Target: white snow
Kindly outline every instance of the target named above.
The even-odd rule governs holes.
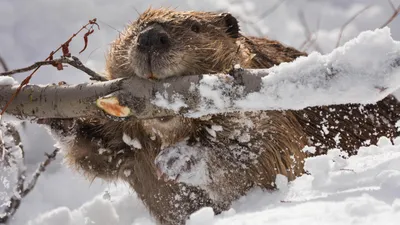
[[[302,150],[302,151],[308,153],[306,152],[312,153],[312,154],[316,152],[316,147],[314,146],[305,146]]]
[[[256,109],[266,106],[277,109],[300,109],[310,106],[339,104],[350,103],[374,103],[382,99],[400,87],[400,42],[392,40],[389,27],[372,31],[367,31],[363,32],[358,36],[332,52],[326,55],[322,55],[316,52],[311,53],[308,57],[302,57],[296,60],[292,63],[285,63],[274,67],[269,70],[270,75],[263,78],[263,87],[260,94],[251,94],[245,99],[237,103],[238,106],[244,108],[250,107]],[[334,70],[325,71],[330,68]],[[332,74],[332,79],[329,74]]]
[[[142,147],[141,143],[140,142],[137,138],[132,138],[128,135],[125,133],[123,133],[123,138],[122,138],[124,142],[125,143],[129,146],[133,147],[137,149],[141,149]]]
[[[155,99],[153,100],[152,101],[153,104],[161,107],[173,109],[173,110],[178,111],[183,107],[187,107],[187,106],[182,99],[182,96],[178,95],[173,95],[172,98],[173,101],[171,102],[168,101],[168,95],[166,91],[165,93],[161,94],[160,93],[156,93]]]
[[[17,84],[18,82],[11,77],[9,76],[0,76],[0,85],[6,86],[13,85]]]

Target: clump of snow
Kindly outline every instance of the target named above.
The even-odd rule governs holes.
[[[158,93],[157,92],[154,100],[152,100],[152,103],[155,105],[166,108],[169,108],[175,111],[179,111],[181,108],[186,107],[187,107],[186,103],[182,100],[183,98],[183,97],[177,94],[174,94],[171,99],[172,102],[166,99],[168,99],[168,94],[169,93],[165,92],[162,94]]]
[[[286,176],[279,174],[276,177],[275,182],[276,188],[281,191],[286,191],[288,188],[288,180]]]
[[[382,147],[388,146],[393,144],[392,143],[390,139],[386,137],[381,137],[378,139],[377,146]]]
[[[312,154],[316,153],[316,147],[314,146],[307,146],[307,145],[301,150],[306,153],[311,153]]]
[[[230,107],[230,97],[223,94],[225,92],[224,91],[221,87],[225,86],[229,89],[229,85],[225,83],[225,79],[229,78],[229,76],[225,75],[205,75],[200,82],[199,87],[198,86],[200,97],[201,95],[203,99],[201,105],[201,107],[210,110],[208,105],[212,104],[214,105],[216,109],[225,109]]]
[[[215,131],[223,131],[223,127],[219,125],[212,125],[212,127],[211,128]]]
[[[130,170],[124,170],[124,172],[123,172],[126,177],[129,177],[130,176],[132,171]]]
[[[213,209],[210,207],[204,207],[191,215],[187,223],[187,225],[198,225],[209,224],[213,224],[214,216],[215,215]]]
[[[125,143],[129,146],[133,147],[137,149],[141,149],[142,147],[141,143],[140,142],[137,138],[132,138],[128,135],[125,133],[123,133],[123,137],[122,138],[124,142]]]
[[[19,83],[13,78],[9,76],[0,76],[0,86],[6,86],[15,85]]]
[[[208,175],[209,171],[206,163],[207,157],[205,154],[205,150],[197,146],[188,146],[184,141],[174,146],[163,149],[157,156],[155,160],[155,164],[161,173],[168,179],[189,184],[201,186],[205,187],[210,181]]]
[[[104,152],[108,152],[110,150],[103,148],[99,148],[98,151],[98,152],[101,156]]]

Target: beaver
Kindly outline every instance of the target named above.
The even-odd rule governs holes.
[[[230,208],[231,203],[256,186],[270,191],[276,188],[275,180],[279,173],[290,181],[304,173],[303,164],[306,157],[326,153],[327,149],[338,148],[350,155],[356,154],[359,147],[377,143],[378,137],[383,136],[393,138],[399,134],[395,126],[400,114],[400,105],[392,95],[375,104],[365,105],[353,104],[313,107],[298,110],[238,112],[210,115],[197,118],[187,118],[180,116],[144,119],[129,118],[121,122],[105,118],[54,119],[48,122],[66,153],[66,162],[92,179],[98,177],[109,181],[122,180],[128,183],[160,224],[184,224],[189,215],[202,207],[212,207],[217,214]],[[183,12],[163,8],[147,10],[126,28],[112,44],[106,62],[106,71],[109,79],[134,76],[161,82],[167,77],[225,72],[237,64],[244,68],[268,68],[307,55],[303,52],[270,39],[245,36],[240,31],[237,19],[229,13],[199,12]],[[314,146],[316,151],[312,153],[303,151],[305,146]]]

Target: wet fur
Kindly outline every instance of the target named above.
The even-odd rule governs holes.
[[[317,146],[317,154],[325,153],[328,148],[339,148],[353,155],[360,146],[376,143],[379,136],[393,137],[399,135],[394,125],[399,118],[400,107],[396,99],[390,96],[375,105],[349,105],[314,107],[298,111],[275,111],[219,114],[196,119],[179,117],[159,119],[137,120],[133,118],[120,122],[96,118],[84,118],[77,120],[66,129],[63,121],[52,121],[52,129],[64,130],[59,135],[67,153],[66,160],[73,167],[83,172],[90,178],[98,177],[110,181],[119,179],[129,183],[160,224],[183,224],[190,214],[204,206],[211,206],[218,213],[229,208],[232,201],[244,195],[253,187],[260,187],[271,190],[275,188],[274,182],[277,174],[283,174],[290,180],[303,174],[304,157],[310,156],[301,151],[305,145]],[[168,52],[160,53],[153,63],[156,78],[160,79],[173,75],[184,75],[222,72],[228,70],[237,63],[246,68],[268,68],[283,62],[288,62],[306,54],[277,42],[263,38],[246,37],[240,34],[231,15],[206,12],[181,12],[165,9],[154,10],[150,9],[142,14],[138,20],[127,26],[126,31],[113,43],[107,61],[107,72],[110,78],[133,76],[146,76],[139,73],[147,70],[141,64],[145,59],[135,51],[137,34],[148,25],[154,23],[162,24],[165,30],[176,41]],[[188,147],[200,145],[207,155],[210,182],[200,186],[193,186],[183,183],[166,182],[162,179],[158,179],[154,159],[164,149],[182,141],[186,142]],[[138,149],[123,142],[123,133],[139,141],[142,147]],[[199,32],[190,31],[193,23],[200,27]],[[209,132],[216,125],[223,127],[221,131]],[[324,133],[322,127],[327,127],[328,132]],[[72,134],[73,138],[65,139]],[[334,138],[341,137],[339,142]]]

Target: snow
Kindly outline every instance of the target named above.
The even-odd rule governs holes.
[[[0,85],[6,86],[10,85],[14,85],[17,84],[17,80],[16,82],[12,77],[6,76],[0,76]]]
[[[214,219],[214,212],[212,208],[208,207],[204,207],[191,215],[187,223],[187,225],[197,225],[208,224],[212,224]]]
[[[85,64],[98,71],[102,71],[104,67],[104,56],[110,42],[117,36],[127,22],[134,20],[137,15],[136,10],[141,12],[150,6],[156,7],[161,6],[178,7],[179,10],[210,10],[229,11],[241,21],[241,30],[247,34],[267,36],[298,48],[306,38],[300,21],[297,17],[299,10],[303,10],[311,31],[319,35],[316,42],[324,53],[332,51],[336,43],[339,28],[358,10],[372,3],[372,7],[347,26],[343,34],[342,44],[364,31],[380,27],[393,12],[387,1],[365,0],[350,1],[346,0],[325,1],[321,0],[310,1],[306,0],[287,1],[267,16],[261,15],[278,1],[253,0],[249,1],[215,0],[198,1],[194,0],[136,0],[120,0],[117,5],[113,1],[97,0],[76,0],[64,1],[42,0],[35,1],[25,0],[1,0],[0,5],[0,54],[12,69],[26,66],[47,57],[50,51],[55,48],[90,19],[97,17],[100,22],[101,29],[89,37],[88,50],[79,56]],[[396,139],[393,146],[382,138],[378,145],[360,149],[360,154],[344,160],[348,166],[336,165],[337,153],[326,157],[320,156],[310,159],[308,166],[317,168],[321,166],[324,172],[302,176],[289,183],[285,191],[280,190],[272,193],[256,189],[233,204],[231,209],[215,217],[208,208],[202,210],[187,223],[200,224],[204,221],[208,224],[272,224],[276,225],[301,224],[398,224],[400,217],[399,183],[400,147],[400,139]],[[39,179],[35,189],[24,200],[11,225],[31,224],[85,224],[154,225],[155,222],[133,192],[123,184],[108,184],[97,180],[88,182],[81,174],[74,172],[61,162],[61,153]],[[26,154],[25,158],[29,174],[36,169],[38,163],[44,159],[43,152],[51,152],[54,142],[41,127],[28,124],[28,126],[19,125]],[[52,67],[43,67],[32,79],[32,83],[56,83],[62,80],[68,83],[78,83],[89,79],[80,72],[70,67],[58,72]],[[0,174],[1,178],[0,193],[0,205],[7,199],[15,181],[13,172],[1,170]],[[393,38],[400,41],[400,20],[396,17],[391,24]],[[82,49],[83,41],[78,37],[71,45],[71,51],[75,53]],[[16,80],[21,81],[27,74],[15,75]],[[354,59],[365,58],[363,54],[357,54]],[[305,50],[310,52],[316,48],[313,46]],[[400,4],[400,0],[393,0],[394,5]],[[328,162],[327,168],[319,163]],[[319,29],[317,23],[320,17],[321,21]]]
[[[137,149],[141,149],[142,147],[141,143],[140,142],[137,138],[132,138],[128,135],[125,132],[123,135],[123,139],[124,143],[125,143],[129,146],[133,147]]]
[[[168,147],[162,150],[162,152],[158,154],[155,160],[155,164],[160,172],[164,179],[169,180],[195,185],[202,187],[206,187],[209,182],[208,168],[206,162],[207,155],[205,155],[204,150],[198,146],[187,146],[186,142],[182,142],[177,144],[174,146]]]
[[[305,57],[301,57],[290,63],[282,63],[269,69],[261,70],[249,70],[256,74],[261,73],[269,74],[261,79],[262,86],[260,91],[251,93],[239,99],[232,99],[234,95],[244,91],[240,89],[236,89],[228,82],[227,75],[204,75],[199,84],[198,89],[201,99],[199,108],[186,115],[190,117],[198,117],[211,113],[223,113],[228,111],[253,110],[301,109],[311,106],[357,103],[365,104],[377,102],[397,90],[400,86],[400,42],[392,39],[390,29],[386,28],[363,32],[342,46],[325,55],[315,52]],[[162,95],[157,95],[157,101],[152,101],[158,106],[179,112],[181,106],[186,106],[181,102],[183,97],[175,96],[168,104],[166,103],[168,96],[164,96],[164,102],[160,99]]]
[[[158,93],[156,93],[156,98],[153,100],[152,101],[153,104],[164,108],[169,108],[175,111],[179,111],[182,107],[187,107],[187,106],[182,99],[183,97],[179,95],[173,95],[172,97],[173,101],[171,102],[170,102],[167,100],[169,96],[168,95],[166,92],[162,94]]]

